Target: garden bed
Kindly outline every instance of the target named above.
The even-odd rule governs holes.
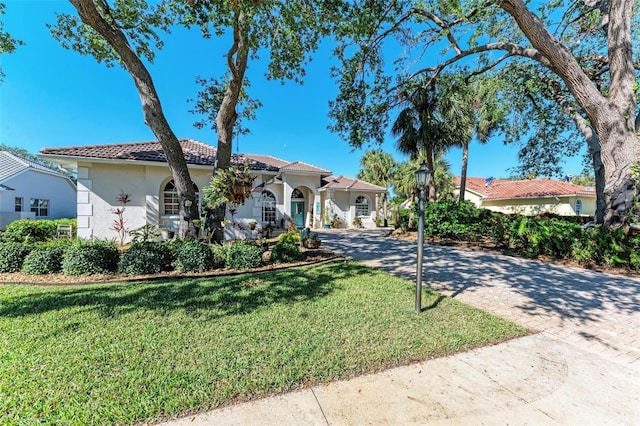
[[[271,262],[259,267],[248,270],[236,270],[228,268],[221,268],[199,273],[188,273],[176,271],[167,271],[150,275],[138,275],[130,276],[118,273],[108,274],[81,275],[75,276],[58,273],[54,274],[30,275],[22,272],[8,273],[0,273],[0,284],[19,284],[49,286],[78,285],[129,282],[187,278],[201,278],[237,274],[243,274],[249,272],[257,272],[282,269],[296,266],[309,265],[334,259],[338,256],[324,248],[303,251],[304,260],[288,263],[277,263]]]

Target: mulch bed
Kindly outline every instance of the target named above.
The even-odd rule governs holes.
[[[328,249],[321,248],[303,251],[304,259],[298,262],[290,263],[269,263],[260,267],[247,270],[236,270],[227,268],[197,273],[184,273],[176,271],[168,271],[157,274],[131,276],[114,273],[114,274],[72,276],[63,274],[29,275],[21,272],[13,273],[0,273],[0,284],[50,286],[59,286],[116,283],[151,281],[188,278],[203,278],[227,275],[235,275],[296,267],[320,263],[330,261],[340,257]]]

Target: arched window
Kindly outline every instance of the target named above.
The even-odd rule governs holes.
[[[365,216],[369,216],[370,212],[369,205],[369,199],[363,196],[359,196],[358,198],[357,196],[355,203],[356,217]]]
[[[583,205],[581,199],[576,199],[574,207],[575,213],[578,216],[582,215]]]
[[[299,188],[295,188],[292,193],[291,198],[294,199],[303,199],[305,198],[303,193],[302,192]]]
[[[266,190],[262,192],[262,221],[267,223],[271,223],[275,224],[276,218],[276,199],[274,195],[271,191]]]
[[[165,186],[163,190],[162,196],[163,206],[163,215],[178,215],[180,207],[179,200],[176,187],[173,180],[170,180]],[[196,199],[199,199],[199,191],[198,187],[194,183],[194,190],[196,194]]]

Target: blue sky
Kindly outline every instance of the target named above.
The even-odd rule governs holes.
[[[93,59],[62,48],[50,35],[45,23],[55,23],[55,13],[74,13],[75,9],[65,0],[5,0],[6,7],[3,19],[5,30],[27,44],[18,48],[14,54],[0,56],[6,77],[0,87],[0,143],[24,148],[35,154],[43,147],[89,145],[154,140],[154,135],[143,122],[140,102],[134,85],[127,71],[117,67],[109,68]],[[329,75],[329,68],[334,62],[327,47],[313,54],[303,85],[290,82],[267,81],[264,77],[266,57],[259,61],[250,62],[248,76],[251,82],[250,95],[260,100],[263,105],[257,112],[257,120],[246,123],[252,134],[240,136],[233,150],[248,153],[269,154],[291,161],[299,160],[330,169],[337,175],[356,176],[364,149],[354,151],[337,135],[328,130],[328,103],[337,93],[336,85]],[[191,106],[186,99],[194,98],[198,87],[195,82],[195,76],[209,77],[220,76],[224,71],[228,39],[202,40],[195,28],[192,34],[180,29],[165,37],[165,48],[157,53],[155,63],[149,66],[169,122],[178,137],[195,139],[214,146],[218,143],[216,133],[210,129],[197,129],[192,124],[200,118],[188,112]],[[509,168],[516,165],[516,147],[506,146],[499,140],[492,140],[487,145],[471,144],[468,175],[476,177],[505,177],[510,175]],[[460,174],[461,150],[452,150],[447,156],[454,174]],[[405,159],[394,150],[394,139],[390,137],[382,147],[400,161]],[[567,172],[578,175],[581,171],[580,160],[574,159],[567,163]]]

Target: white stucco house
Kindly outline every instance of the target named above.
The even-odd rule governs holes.
[[[562,181],[545,178],[522,180],[507,180],[501,179],[468,177],[466,182],[465,199],[474,203],[478,207],[504,213],[517,213],[527,215],[536,215],[546,213],[551,213],[566,216],[594,216],[596,206],[596,195],[595,188],[580,186],[568,181]],[[453,193],[458,194],[460,190],[460,177],[456,176],[455,181],[456,189]]]
[[[127,228],[135,229],[147,224],[153,224],[176,231],[180,222],[178,199],[166,158],[159,142],[144,142],[40,149],[41,157],[77,171],[78,184],[77,201],[78,237],[114,238],[116,234],[111,228],[115,217],[114,210],[122,206],[115,199],[122,192],[131,194],[131,202],[127,204],[124,216]],[[237,238],[235,229],[248,229],[249,222],[256,221],[258,227],[280,227],[292,222],[299,227],[319,228],[323,226],[323,214],[325,210],[341,220],[343,227],[352,227],[354,218],[359,217],[363,226],[375,227],[376,197],[386,192],[386,188],[343,176],[333,176],[330,171],[321,167],[297,161],[292,162],[266,155],[240,154],[233,156],[232,163],[238,165],[249,164],[250,170],[256,177],[251,197],[231,215],[229,211],[226,218],[240,226],[226,226],[225,233],[226,238]],[[180,140],[192,179],[198,190],[210,184],[217,148],[191,139]]]
[[[76,187],[73,181],[66,175],[26,159],[21,158],[6,151],[0,151],[0,229],[5,230],[7,225],[15,220],[22,219],[51,219],[76,218]]]

